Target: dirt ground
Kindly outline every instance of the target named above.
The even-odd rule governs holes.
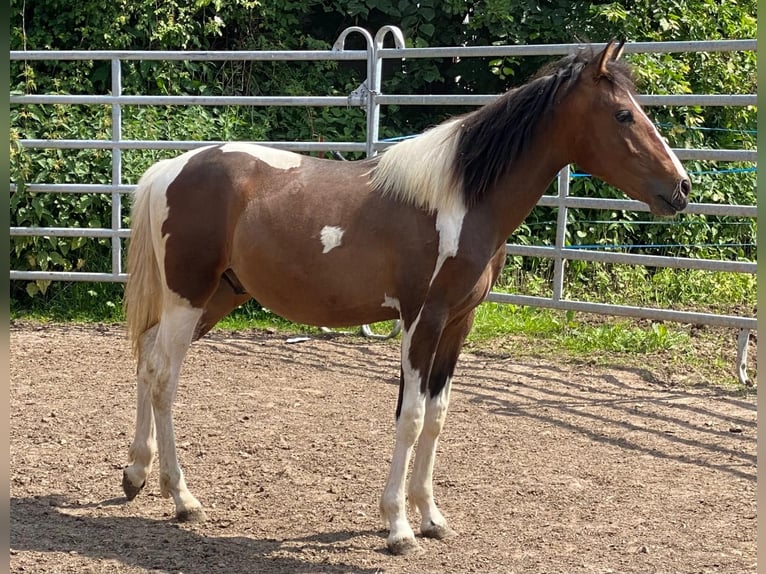
[[[121,475],[133,431],[135,404],[134,366],[122,327],[16,324],[10,327],[10,517],[11,572],[342,573],[516,572],[521,573],[756,573],[756,398],[709,388],[689,388],[668,384],[646,370],[514,358],[490,353],[462,356],[436,464],[435,491],[437,502],[459,536],[445,541],[419,539],[423,552],[405,558],[388,555],[377,508],[391,456],[399,369],[397,344],[349,337],[316,338],[292,344],[281,334],[215,332],[193,346],[186,360],[174,413],[179,455],[190,489],[205,506],[210,520],[200,524],[176,524],[171,500],[160,498],[156,467],[142,494],[127,504],[121,492]]]

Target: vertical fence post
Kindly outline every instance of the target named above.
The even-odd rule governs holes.
[[[372,56],[373,64],[370,68],[372,72],[372,77],[368,77],[369,85],[368,113],[367,150],[367,156],[371,157],[377,153],[376,147],[379,139],[380,121],[380,105],[377,100],[377,96],[382,92],[382,65],[383,59],[380,53],[387,35],[391,34],[397,48],[402,49],[406,47],[402,30],[395,26],[387,25],[379,29],[372,44]]]
[[[373,139],[377,140],[377,135],[379,116],[379,107],[374,97],[376,70],[375,57],[375,42],[372,36],[365,28],[358,26],[352,26],[343,30],[333,45],[333,50],[343,51],[346,39],[350,33],[358,33],[365,39],[367,55],[366,61],[367,75],[365,82],[357,89],[361,98],[361,103],[366,109],[366,144],[365,148],[367,157],[374,155]]]
[[[118,275],[122,273],[122,242],[118,235],[122,222],[122,196],[118,189],[122,182],[122,150],[116,146],[111,149],[112,159],[112,185],[114,189],[111,194],[111,228],[113,232],[111,240],[112,266],[112,275]],[[113,102],[111,106],[112,140],[113,144],[119,144],[122,138],[122,110],[119,102]],[[111,61],[111,89],[113,97],[121,97],[122,87],[121,60],[114,57]]]
[[[569,164],[558,173],[558,191],[557,202],[558,208],[554,255],[554,271],[552,289],[552,297],[553,301],[560,301],[563,294],[563,289],[565,258],[564,253],[566,236],[567,212],[566,200],[569,194],[570,170]]]

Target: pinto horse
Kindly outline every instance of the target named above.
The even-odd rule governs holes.
[[[653,214],[672,215],[686,207],[691,185],[686,171],[637,103],[629,67],[618,60],[623,48],[611,42],[600,52],[584,48],[541,70],[533,80],[473,112],[449,120],[370,159],[350,162],[321,159],[244,143],[207,146],[155,164],[142,177],[135,191],[125,299],[128,332],[137,358],[137,409],[135,434],[122,480],[127,499],[133,499],[144,485],[159,447],[160,494],[174,499],[178,521],[204,520],[205,514],[199,501],[190,493],[177,459],[171,412],[183,359],[192,341],[204,336],[227,313],[252,298],[285,318],[303,324],[333,327],[399,319],[402,325],[401,366],[393,456],[379,508],[390,531],[386,544],[393,554],[404,554],[419,548],[405,509],[406,497],[421,514],[420,535],[440,539],[455,534],[434,502],[432,479],[437,441],[446,417],[453,374],[463,342],[472,325],[475,309],[489,292],[504,263],[506,238],[522,223],[561,168],[572,162],[649,206]],[[405,477],[416,440],[418,444],[409,485]]]

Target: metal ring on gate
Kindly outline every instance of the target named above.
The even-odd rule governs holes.
[[[397,336],[401,333],[402,327],[401,320],[396,320],[390,332],[386,335],[374,333],[369,324],[364,324],[360,326],[359,333],[364,336],[370,338],[382,340],[393,338]],[[319,329],[324,333],[331,334],[352,335],[353,331],[336,331],[323,326]]]
[[[400,320],[396,320],[390,332],[386,335],[382,335],[375,333],[371,330],[370,326],[366,324],[360,325],[360,331],[363,336],[375,339],[388,339],[396,337],[400,333],[402,329],[402,325]]]

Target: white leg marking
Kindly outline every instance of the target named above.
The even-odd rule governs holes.
[[[137,406],[135,432],[134,438],[128,453],[128,466],[124,471],[124,477],[133,487],[132,492],[125,491],[130,499],[143,487],[150,472],[157,449],[156,432],[152,402],[152,379],[147,370],[147,357],[156,342],[157,328],[156,325],[141,336],[137,373]]]
[[[341,228],[336,226],[324,226],[320,233],[320,239],[323,246],[323,254],[327,253],[333,249],[340,246],[345,231]]]
[[[167,293],[164,308],[159,325],[155,345],[146,362],[146,368],[149,375],[155,379],[152,391],[152,402],[154,410],[159,453],[161,494],[165,497],[172,496],[176,506],[176,516],[180,519],[185,520],[205,518],[200,504],[187,488],[182,471],[177,460],[174,431],[171,412],[176,393],[181,365],[192,338],[194,329],[202,314],[202,310],[193,308],[172,293]]]
[[[421,373],[411,365],[409,357],[412,337],[415,332],[420,319],[420,314],[409,328],[404,332],[402,342],[402,365],[404,381],[403,397],[400,415],[396,427],[396,439],[388,479],[380,502],[381,516],[390,528],[387,544],[394,554],[406,553],[417,548],[414,533],[407,519],[405,499],[406,474],[413,446],[422,429],[425,409],[425,396],[420,392],[421,382]]]
[[[635,99],[632,94],[628,93],[629,97],[639,114],[643,116],[652,128],[656,137],[664,147],[678,173],[680,179],[690,179],[685,169],[675,153],[669,146],[664,137],[660,134],[655,125],[648,117]]]
[[[445,422],[450,396],[451,380],[447,379],[446,383],[439,395],[429,399],[426,405],[425,419],[423,429],[418,440],[418,445],[409,486],[409,499],[411,504],[417,507],[421,515],[421,534],[437,538],[444,538],[454,534],[434,502],[433,489],[433,471],[438,438]]]
[[[266,146],[237,142],[225,144],[220,148],[224,153],[229,152],[237,152],[246,153],[266,163],[272,167],[279,169],[289,169],[298,167],[302,164],[303,157],[299,154]]]

